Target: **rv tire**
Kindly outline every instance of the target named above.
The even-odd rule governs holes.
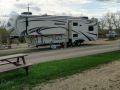
[[[76,43],[74,41],[72,44],[72,47],[75,47],[76,45]]]
[[[60,45],[63,49],[64,47],[64,43],[60,43]]]
[[[80,43],[82,42],[78,41],[76,42],[77,46],[80,46],[82,44]]]

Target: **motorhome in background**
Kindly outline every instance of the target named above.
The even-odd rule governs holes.
[[[73,46],[78,45],[78,46],[85,41],[93,41],[98,39],[98,22],[96,21],[89,20],[88,17],[80,17],[62,16],[54,16],[46,15],[42,16],[36,15],[27,15],[21,14],[23,15],[15,15],[9,18],[6,29],[12,38],[13,37],[25,36],[26,41],[28,45],[37,46],[35,47],[42,45],[47,45],[52,43],[55,44],[61,44],[65,42],[67,43],[67,45]]]

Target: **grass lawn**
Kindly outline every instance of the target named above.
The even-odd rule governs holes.
[[[49,81],[50,80],[62,77],[67,77],[65,76],[76,74],[74,73],[79,73],[90,68],[98,66],[98,65],[108,63],[113,61],[118,60],[120,59],[120,51],[117,51],[108,53],[93,55],[89,56],[79,57],[66,59],[47,62],[35,64],[29,68],[29,75],[27,76],[26,77],[24,69],[21,69],[13,71],[6,73],[4,73],[0,74],[0,90],[23,90],[25,88],[31,88],[38,84]]]
[[[110,38],[112,39],[108,38],[104,41],[112,41],[119,40],[120,38],[118,37],[113,37],[115,38]]]

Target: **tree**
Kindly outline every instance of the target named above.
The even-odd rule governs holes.
[[[93,17],[90,19],[93,21],[97,20],[95,21],[98,21],[98,19]]]
[[[113,12],[112,17],[112,19],[115,29],[118,29],[120,26],[120,15],[114,14]]]
[[[109,35],[110,33],[109,39],[114,39],[114,34],[113,36],[112,31],[114,26],[113,21],[113,13],[108,13],[110,12],[106,13],[105,17],[106,15],[106,26],[109,30]]]
[[[2,44],[7,44],[7,41],[9,41],[9,35],[5,28],[5,24],[6,20],[2,18],[4,17],[0,16],[0,40]]]
[[[6,20],[2,17],[2,13],[0,16],[0,28],[5,28],[5,26]]]
[[[1,27],[0,28],[0,40],[2,44],[7,44],[7,41],[9,41],[9,35],[5,28]]]
[[[120,34],[120,15],[113,13],[112,16],[113,14],[113,18],[112,18],[114,26],[117,32]]]
[[[109,30],[112,31],[114,25],[113,22],[113,14],[108,12],[107,14],[106,12],[106,28],[107,26]]]
[[[99,25],[102,32],[102,39],[103,37],[103,31],[106,26],[106,17],[104,15],[100,20]]]

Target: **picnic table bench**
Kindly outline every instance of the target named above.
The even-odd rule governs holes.
[[[27,65],[24,57],[29,55],[25,54],[15,54],[13,55],[4,56],[0,57],[0,67],[1,65],[12,64],[16,66],[14,67],[8,68],[1,70],[0,69],[0,73],[6,72],[18,69],[23,68],[25,69],[26,73],[27,76],[28,74],[29,65],[30,66],[33,64],[29,63]],[[22,64],[18,63],[20,62],[20,57],[23,63]],[[12,60],[15,59],[17,60]]]

